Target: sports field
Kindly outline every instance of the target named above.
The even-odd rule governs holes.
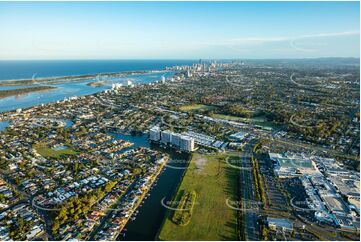
[[[44,157],[55,158],[60,158],[61,156],[70,155],[74,155],[77,153],[71,148],[67,147],[63,149],[58,150],[56,149],[50,148],[47,143],[41,142],[38,143],[33,146],[33,147],[40,155]]]
[[[165,220],[160,232],[159,239],[162,240],[237,240],[237,224],[236,211],[226,205],[226,199],[236,201],[237,183],[238,170],[231,167],[225,162],[225,155],[210,156],[208,155],[194,154],[188,169],[178,190],[176,197],[173,201],[179,201],[183,191],[195,191],[197,194],[192,213],[190,222],[185,226],[176,225],[172,220],[173,210],[168,210]]]

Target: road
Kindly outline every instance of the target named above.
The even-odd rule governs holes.
[[[247,209],[253,204],[257,204],[256,194],[254,190],[255,186],[253,177],[252,172],[251,158],[254,145],[257,143],[257,139],[251,139],[244,147],[244,151],[240,153],[237,153],[240,159],[239,165],[240,167],[241,192],[241,196],[242,208],[246,209],[242,210],[245,227],[245,239],[254,241],[256,240],[260,240],[260,236],[259,229],[257,222],[258,215],[257,213],[258,209]]]

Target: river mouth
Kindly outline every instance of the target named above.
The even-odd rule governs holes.
[[[161,148],[157,145],[149,144],[147,135],[134,136],[121,134],[111,134],[114,138],[127,140],[134,143],[133,148],[142,146],[161,151],[170,155],[170,160],[165,168],[159,176],[140,206],[137,210],[138,212],[134,220],[130,220],[125,227],[123,233],[118,236],[117,240],[130,241],[141,240],[146,241],[157,240],[156,237],[161,226],[167,211],[167,208],[162,205],[162,200],[170,201],[174,196],[185,172],[188,166],[190,158],[190,155],[185,153],[179,153],[174,150]],[[178,162],[181,160],[186,162]]]
[[[173,77],[174,71],[161,70],[161,71],[155,73],[150,71],[143,73],[129,74],[118,77],[111,77],[104,79],[104,85],[98,86],[90,86],[89,83],[97,81],[97,77],[91,78],[85,78],[74,81],[65,79],[64,81],[56,83],[48,83],[48,85],[54,88],[41,92],[28,92],[21,95],[13,95],[0,98],[0,112],[4,112],[14,110],[18,108],[27,108],[38,105],[59,101],[70,97],[77,96],[79,97],[94,94],[111,88],[113,83],[120,83],[125,84],[127,79],[132,79],[134,84],[146,84],[159,81],[163,75],[167,78]],[[15,86],[5,85],[0,81],[0,91],[14,91],[14,89],[23,88],[33,88],[38,86],[33,84]],[[46,85],[45,81],[44,85]]]

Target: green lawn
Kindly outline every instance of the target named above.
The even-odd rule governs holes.
[[[205,111],[215,109],[215,107],[214,106],[199,104],[193,104],[189,105],[184,105],[180,107],[180,110],[183,111]]]
[[[68,155],[76,155],[77,153],[73,149],[69,147],[65,149],[59,150],[55,150],[49,147],[47,143],[42,142],[38,142],[40,143],[35,144],[33,148],[42,156],[45,157],[56,158],[60,158],[61,156]]]
[[[191,219],[188,225],[184,226],[179,226],[172,222],[173,210],[168,210],[166,217],[159,236],[159,240],[237,240],[237,224],[236,211],[229,208],[226,204],[227,199],[234,201],[236,200],[238,170],[230,167],[225,161],[225,155],[211,156],[198,154],[194,154],[188,169],[178,190],[175,201],[179,201],[183,190],[191,191],[195,191],[197,195],[194,205]]]
[[[280,128],[280,126],[270,121],[268,121],[264,118],[261,117],[257,118],[259,117],[255,118],[254,117],[253,123],[254,125],[258,125],[265,128],[272,128],[270,129]]]
[[[212,117],[215,118],[227,120],[234,121],[245,122],[249,122],[250,120],[251,119],[243,118],[235,116],[220,114],[213,114]]]

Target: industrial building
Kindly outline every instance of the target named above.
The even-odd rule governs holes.
[[[301,181],[307,195],[306,201],[308,208],[314,211],[315,218],[321,222],[333,224],[344,229],[355,229],[359,227],[359,216],[360,212],[359,199],[359,184],[360,178],[359,173],[347,170],[339,165],[334,159],[324,158],[316,156],[308,156],[301,154],[296,154],[288,152],[282,154],[274,153],[269,153],[269,157],[274,163],[274,172],[281,178],[287,178],[298,177]]]
[[[270,159],[274,162],[274,170],[278,177],[283,178],[289,178],[299,176],[303,174],[308,174],[319,173],[319,170],[317,168],[315,163],[308,157],[303,156],[298,154],[288,153],[278,154],[280,153],[271,153],[270,151],[269,155]]]
[[[239,141],[237,142],[242,141],[249,135],[249,133],[241,131],[239,132],[238,132],[229,136],[230,139],[232,140]]]
[[[310,176],[305,176],[301,178],[302,183],[308,196],[308,207],[315,210],[315,218],[322,222],[331,223],[343,228],[352,229],[355,227],[353,221],[350,208],[347,204],[342,198],[335,188],[324,176],[320,175],[314,175]]]
[[[287,219],[277,218],[267,217],[267,224],[270,229],[277,231],[283,231],[292,232],[293,230],[293,223],[291,222]]]
[[[228,143],[221,141],[217,141],[214,137],[199,133],[193,132],[194,131],[190,131],[182,133],[185,136],[190,137],[199,145],[210,148],[219,150],[224,150]]]

